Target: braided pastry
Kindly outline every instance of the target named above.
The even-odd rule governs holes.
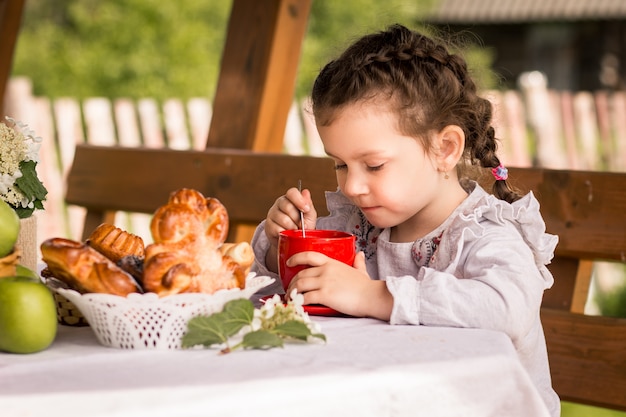
[[[143,284],[145,289],[163,296],[185,292],[194,292],[213,293],[219,289],[243,288],[249,267],[253,260],[252,249],[248,252],[245,247],[247,243],[242,244],[243,248],[232,252],[233,256],[221,253],[220,249],[224,244],[228,231],[228,215],[224,206],[216,198],[206,198],[196,190],[182,189],[171,194],[167,203],[156,211],[151,222],[151,227],[154,243],[146,247],[143,276]]]

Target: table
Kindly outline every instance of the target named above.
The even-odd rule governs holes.
[[[166,351],[146,350],[124,350],[100,346],[90,328],[59,327],[57,338],[51,347],[43,352],[27,355],[0,354],[0,415],[5,416],[131,416],[135,417],[226,416],[416,416],[548,416],[547,410],[517,358],[510,339],[502,333],[484,330],[414,326],[392,326],[387,323],[370,319],[315,317],[328,340],[326,344],[288,344],[282,349],[238,351],[222,356],[214,349]]]

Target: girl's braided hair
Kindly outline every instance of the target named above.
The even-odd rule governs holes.
[[[501,165],[496,155],[497,143],[494,129],[491,125],[492,106],[489,101],[478,96],[476,86],[469,73],[465,60],[458,55],[449,53],[443,44],[400,25],[394,25],[384,31],[364,36],[351,45],[336,59],[328,63],[319,74],[312,89],[312,109],[318,124],[328,125],[342,108],[347,105],[370,100],[385,100],[389,107],[398,117],[398,128],[403,134],[418,138],[427,151],[433,151],[428,140],[430,132],[437,132],[449,125],[458,125],[465,132],[465,148],[459,170],[463,170],[465,163],[492,169]],[[505,180],[497,180],[493,187],[493,194],[499,198],[511,202],[521,197],[508,186]]]

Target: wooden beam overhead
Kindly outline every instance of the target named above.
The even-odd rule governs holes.
[[[214,111],[206,147],[234,148],[272,152],[281,152],[288,113],[293,101],[297,70],[312,0],[234,0],[230,17],[214,104]]]
[[[5,94],[12,69],[13,56],[21,23],[25,0],[0,0],[0,118],[4,121],[4,110],[5,106],[4,101]]]

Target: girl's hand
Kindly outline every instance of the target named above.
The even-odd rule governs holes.
[[[393,301],[384,281],[372,280],[366,271],[364,253],[358,252],[352,267],[317,252],[302,252],[291,257],[288,261],[289,265],[307,264],[311,266],[296,274],[285,294],[290,294],[294,288],[304,296],[304,304],[322,304],[345,314],[357,317],[372,317],[387,321],[390,319]]]
[[[296,187],[289,189],[286,194],[278,198],[269,210],[266,220],[264,228],[265,233],[270,243],[270,247],[265,258],[266,267],[271,271],[278,273],[277,249],[279,233],[284,230],[288,230],[297,229],[303,227],[306,229],[315,229],[317,214],[312,201],[310,192],[307,188],[300,193]],[[301,225],[300,214],[301,210],[304,215],[304,225]]]
[[[265,227],[265,233],[272,247],[277,248],[279,233],[284,230],[291,230],[303,227],[306,229],[314,229],[316,224],[317,214],[312,201],[310,192],[307,188],[300,193],[296,187],[289,189],[286,194],[278,198],[269,210],[266,220]],[[305,225],[301,226],[300,215],[300,211],[303,211]]]

